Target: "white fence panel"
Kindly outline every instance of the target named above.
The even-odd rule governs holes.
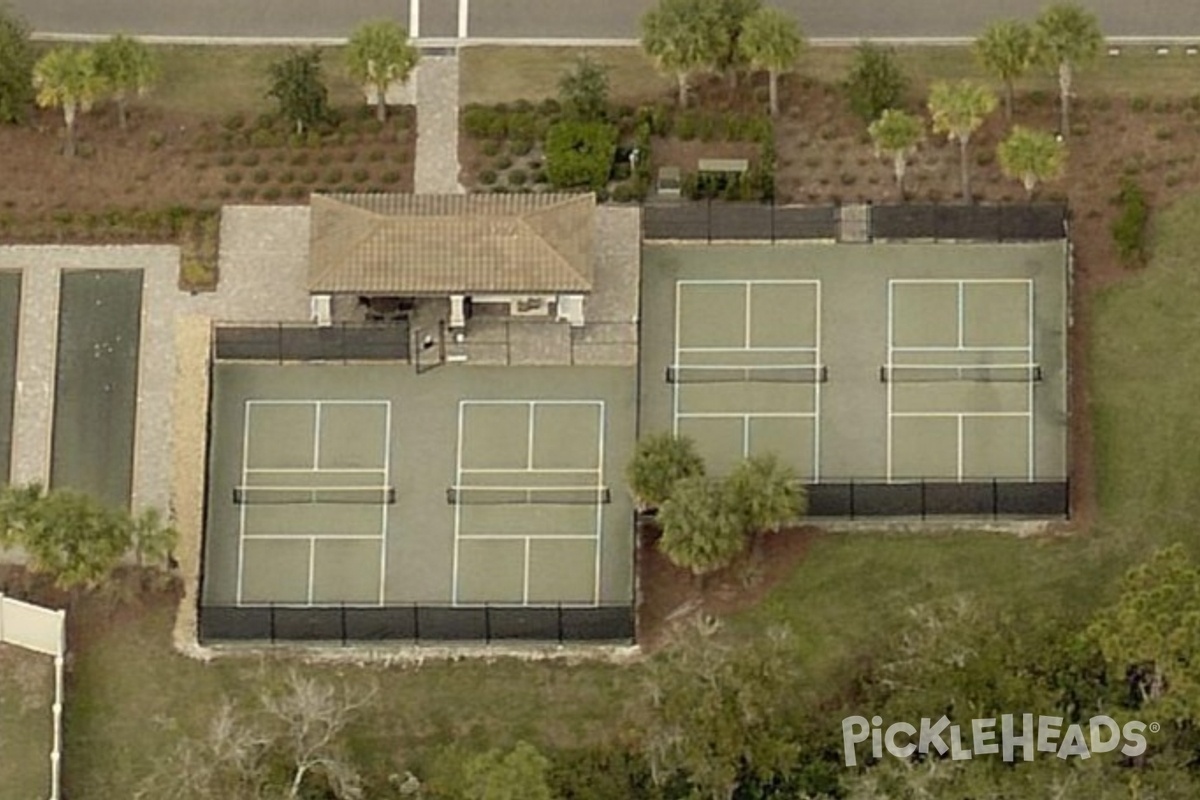
[[[0,640],[51,656],[62,656],[64,649],[63,634],[65,611],[47,609],[0,595]]]

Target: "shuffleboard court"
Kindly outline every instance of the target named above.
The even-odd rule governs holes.
[[[21,286],[22,273],[15,271],[0,271],[0,485],[9,481],[11,467],[13,411],[15,396],[17,355],[18,351]]]
[[[55,398],[50,477],[51,486],[81,490],[114,507],[128,507],[131,499],[143,274],[141,270],[66,270],[61,274]]]

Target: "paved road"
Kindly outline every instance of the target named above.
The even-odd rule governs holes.
[[[637,19],[655,0],[388,0],[11,0],[40,33],[106,34],[122,30],[133,34],[267,38],[345,37],[361,20],[389,15],[411,26],[410,3],[419,3],[419,32],[422,37],[454,36],[461,30],[460,9],[467,6],[467,34],[472,38],[541,39],[625,39],[637,36]],[[811,38],[897,38],[918,37],[945,38],[974,36],[987,20],[1003,17],[1033,17],[1047,0],[774,0],[775,4],[797,13]],[[1188,38],[1200,39],[1200,4],[1194,0],[1083,0],[1099,17],[1109,36]]]

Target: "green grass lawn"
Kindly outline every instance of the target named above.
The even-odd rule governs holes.
[[[673,99],[675,86],[673,77],[661,74],[638,47],[572,48],[466,47],[461,56],[461,103],[511,102],[520,99],[536,100],[556,96],[559,78],[568,71],[581,52],[610,69],[610,86],[614,102],[636,102],[656,98]],[[1167,56],[1156,55],[1153,48],[1126,47],[1118,57],[1103,56],[1094,64],[1077,72],[1075,92],[1084,98],[1100,92],[1112,96],[1151,95],[1156,98],[1190,97],[1197,94],[1195,58],[1183,55],[1179,48]],[[905,47],[896,51],[898,62],[912,81],[912,89],[922,96],[930,81],[967,78],[992,82],[976,61],[970,48],[959,46]],[[854,48],[840,47],[809,48],[799,64],[798,73],[833,85],[844,80],[853,58]],[[1041,90],[1057,95],[1057,78],[1048,72],[1035,71],[1017,83],[1019,91]]]
[[[142,103],[169,111],[219,116],[237,112],[255,114],[275,109],[275,102],[266,97],[269,64],[289,54],[290,49],[281,47],[195,46],[162,46],[154,48],[161,58],[162,72],[160,81]],[[348,105],[361,103],[363,98],[355,83],[349,80],[344,65],[342,48],[323,48],[323,65],[331,105]]]
[[[3,796],[19,800],[31,800],[48,796],[50,784],[50,753],[52,745],[52,721],[51,708],[54,701],[54,671],[52,658],[21,649],[4,643],[0,648],[0,784]]]

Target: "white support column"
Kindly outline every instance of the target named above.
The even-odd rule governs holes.
[[[449,326],[452,330],[456,330],[465,328],[466,321],[465,312],[465,295],[450,295],[450,304],[451,308]]]
[[[409,17],[408,30],[410,38],[415,40],[419,37],[420,21],[420,4],[421,0],[409,0],[410,4],[409,9]]]

